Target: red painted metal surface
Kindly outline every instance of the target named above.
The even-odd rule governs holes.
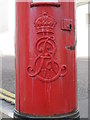
[[[16,108],[19,112],[35,116],[49,116],[65,114],[69,113],[77,109],[77,95],[76,90],[77,92],[76,66],[75,53],[75,49],[69,49],[69,47],[75,45],[75,13],[74,2],[68,2],[48,3],[16,2],[16,44],[15,42],[16,50],[16,84]]]

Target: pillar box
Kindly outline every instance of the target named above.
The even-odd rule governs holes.
[[[76,59],[75,50],[76,46],[75,35],[75,5],[74,1],[72,2],[36,2],[24,1],[18,0],[16,3],[16,36],[15,47],[16,55],[15,59],[16,79],[16,106],[14,114],[14,118],[23,119],[27,120],[28,119],[49,119],[53,120],[60,119],[79,119],[79,113],[77,103],[77,90]]]

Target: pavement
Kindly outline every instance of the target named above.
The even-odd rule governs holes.
[[[13,93],[15,93],[15,60],[14,62],[15,58],[12,56],[3,56],[2,59],[2,88],[4,88],[4,89],[9,91]]]
[[[90,86],[90,81],[88,81],[88,63],[89,63],[87,59],[77,59],[77,72],[78,88],[78,99],[79,107],[81,118],[88,118],[88,99],[90,96],[88,98],[88,94],[90,91],[90,87],[88,87],[88,83]],[[4,56],[1,58],[0,59],[2,63],[1,66],[2,64],[2,70],[1,68],[2,75],[1,73],[2,77],[1,77],[2,79],[2,85],[1,87],[5,90],[9,91],[11,93],[15,93],[15,65],[14,67],[15,60],[14,62],[15,58],[14,56]],[[12,107],[9,109],[13,110],[10,112],[13,112],[14,107],[15,106],[10,104],[12,103],[8,103],[8,105],[9,107],[7,108]],[[6,105],[7,107],[7,103],[5,106],[5,103],[3,103],[4,109]],[[6,102],[5,100],[4,102]]]
[[[5,114],[1,112],[0,113],[0,120],[3,118],[11,118]]]

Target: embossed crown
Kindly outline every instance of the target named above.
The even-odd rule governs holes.
[[[54,33],[54,31],[53,30],[56,24],[56,21],[53,19],[55,18],[53,18],[49,16],[48,16],[46,12],[44,12],[42,16],[40,16],[37,20],[36,18],[35,24],[35,28],[36,26],[37,33]]]

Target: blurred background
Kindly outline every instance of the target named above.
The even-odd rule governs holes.
[[[10,109],[12,112],[13,114],[13,110],[14,106],[15,105],[11,106],[7,103],[5,103],[9,100],[6,98],[8,92],[9,92],[15,96],[15,68],[14,64],[15,54],[14,44],[15,36],[15,0],[0,0],[0,66],[1,64],[0,73],[0,80],[2,83],[2,87],[0,84],[0,90],[6,90],[6,96],[1,91],[0,94],[0,98],[5,100],[6,101],[2,101],[2,108],[4,112],[2,113],[6,113]],[[88,30],[90,27],[90,19],[89,2],[90,0],[77,0],[76,3],[76,16],[77,34],[77,71],[78,89],[78,97],[80,113],[82,118],[87,118],[88,116],[88,90],[89,92],[88,84],[89,80],[88,82]],[[13,100],[9,95],[10,101],[9,102],[13,102],[14,105],[15,104],[15,97],[13,97]],[[7,110],[6,106],[8,105],[8,110]],[[34,0],[34,2],[37,1],[37,0]],[[44,1],[48,1],[50,0],[46,0]],[[56,1],[58,0],[54,0],[52,1]],[[40,1],[42,1],[43,0],[38,0]],[[0,111],[2,112],[1,108]],[[6,109],[6,112],[5,111]],[[10,116],[10,113],[9,114]]]
[[[15,30],[15,0],[0,0],[0,50],[2,53],[2,55],[13,55],[14,57],[15,53],[14,50],[14,46]],[[90,13],[88,13],[88,6],[87,2],[90,0],[77,0],[76,3],[76,13],[77,29],[77,43],[78,41],[77,46],[77,58],[87,58],[88,56],[88,26],[90,23]],[[58,0],[54,0],[52,1],[56,1]],[[38,0],[33,0],[36,1]]]

